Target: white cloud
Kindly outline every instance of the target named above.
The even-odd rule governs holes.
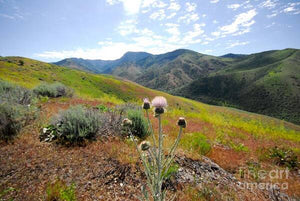
[[[146,8],[154,4],[157,0],[143,0],[141,7],[144,8]]]
[[[202,41],[199,37],[198,39],[196,38],[200,36],[204,33],[204,29],[203,31],[202,27],[207,26],[203,23],[201,24],[195,24],[193,25],[193,29],[192,31],[188,31],[188,32],[184,34],[184,37],[182,41],[180,42],[183,44],[193,44],[198,43]]]
[[[0,16],[8,19],[14,20],[15,18],[16,17],[9,15],[5,14],[1,14],[0,12]]]
[[[189,23],[194,22],[198,20],[199,18],[198,14],[196,13],[187,13],[187,14],[178,18],[178,22],[183,22],[187,24],[191,24]]]
[[[276,7],[277,3],[276,4],[277,0],[265,0],[267,1],[263,1],[259,6],[263,8],[266,8],[271,9],[275,7]]]
[[[231,43],[225,48],[228,49],[238,46],[242,46],[246,45],[250,43],[249,41],[241,42],[237,41],[233,43]]]
[[[172,13],[168,16],[165,18],[170,19],[171,19],[176,16],[176,15],[175,11],[174,13]]]
[[[168,9],[177,11],[180,10],[181,6],[177,3],[175,2],[171,2],[169,7],[168,8]]]
[[[52,51],[47,51],[40,53],[34,54],[35,58],[36,57],[47,59],[58,59],[56,60],[73,57],[89,59],[98,59],[109,60],[118,59],[128,51],[146,51],[153,54],[159,54],[174,50],[180,48],[180,46],[175,44],[166,43],[160,39],[154,39],[150,37],[146,36],[137,37],[132,39],[132,42],[128,43],[122,42],[113,42],[109,41],[99,42],[100,48],[86,49],[79,48],[74,50]]]
[[[219,37],[221,34],[221,32],[217,31],[215,32],[213,32],[210,34],[216,37]]]
[[[292,7],[288,7],[283,10],[283,12],[287,13],[290,12],[297,10],[295,8],[291,6]]]
[[[166,30],[169,34],[178,36],[179,35],[181,34],[178,28],[180,26],[177,24],[172,23],[169,23],[165,24],[167,28]]]
[[[220,27],[220,31],[222,32],[222,35],[236,34],[239,33],[247,33],[249,29],[248,27],[249,27],[255,23],[255,20],[252,19],[257,15],[257,13],[255,9],[252,9],[247,12],[243,13],[238,14],[240,15],[235,16],[235,18],[233,22],[231,24]]]
[[[157,11],[152,13],[149,17],[154,20],[158,19],[159,20],[163,20],[166,16],[165,11],[162,9],[161,9]]]
[[[156,1],[153,5],[153,7],[162,8],[166,7],[167,5],[167,4],[161,1]],[[133,0],[131,0],[131,1],[132,1]]]
[[[194,3],[187,2],[185,5],[186,5],[186,11],[188,12],[192,12],[196,10],[197,5]]]
[[[219,22],[217,20],[213,20],[213,24],[217,24]]]
[[[136,26],[137,25],[137,21],[134,19],[131,19],[121,22],[119,26],[118,27],[118,31],[120,35],[124,36],[129,35],[133,33],[138,33],[139,31]]]
[[[220,1],[218,0],[210,0],[210,3],[218,3]]]
[[[138,13],[139,13],[139,12],[141,5],[141,1],[143,0],[133,0],[135,1],[131,0],[106,0],[106,2],[110,5],[114,5],[120,3],[124,4],[123,5],[123,7],[127,15],[134,15]]]
[[[281,13],[289,14],[293,14],[295,15],[300,14],[300,2],[296,2],[298,3],[289,3],[286,5],[284,7],[280,12]],[[279,12],[278,10],[277,13]]]
[[[232,5],[227,5],[227,9],[228,8],[235,10],[239,8],[240,7],[242,6],[239,4],[230,4]]]
[[[277,23],[273,22],[272,23],[266,26],[266,28],[269,28],[275,25]]]
[[[268,18],[272,18],[278,15],[278,13],[276,12],[271,13],[273,14],[267,15]]]

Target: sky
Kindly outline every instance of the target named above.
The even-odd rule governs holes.
[[[0,0],[0,56],[22,56],[48,62],[57,61],[65,58],[74,57],[89,59],[97,59],[110,60],[119,58],[128,51],[142,51],[157,54],[165,53],[181,48],[190,49],[201,53],[218,56],[229,53],[246,54],[255,53],[275,49],[294,48],[300,49],[300,0],[250,0],[246,1],[234,0],[112,0]]]

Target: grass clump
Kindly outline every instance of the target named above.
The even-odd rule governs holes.
[[[68,186],[62,181],[60,180],[58,180],[53,183],[49,185],[48,186],[46,190],[46,201],[76,201],[75,186],[75,184]]]
[[[80,105],[74,106],[64,111],[61,111],[56,117],[52,119],[52,123],[50,127],[43,129],[43,133],[51,132],[55,137],[53,137],[63,144],[78,144],[82,143],[86,140],[94,139],[101,126],[101,117],[98,111],[90,109],[87,109]]]
[[[149,129],[149,126],[147,122],[147,120],[144,116],[141,110],[128,110],[127,115],[127,116],[132,122],[132,123],[129,128],[132,135],[141,139],[144,139],[148,137],[150,133],[148,127]],[[128,133],[127,131],[126,133]]]
[[[200,133],[189,133],[184,135],[180,143],[186,149],[192,151],[197,151],[199,154],[204,155],[208,154],[211,149],[211,145],[205,135],[204,135]]]
[[[44,83],[38,86],[33,89],[33,92],[38,95],[41,96],[53,97],[53,98],[65,96],[65,97],[69,97],[73,96],[73,91],[71,88],[67,87],[66,86],[62,84],[57,82],[58,83],[47,84],[49,83]]]

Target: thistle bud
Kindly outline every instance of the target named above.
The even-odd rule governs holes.
[[[158,115],[163,114],[165,109],[163,108],[155,108],[154,110],[156,115],[157,114]]]
[[[150,102],[148,98],[144,98],[143,103],[143,109],[147,110],[150,109],[151,105],[150,106]]]
[[[122,126],[128,126],[132,125],[132,121],[130,119],[126,118],[122,121]]]
[[[142,143],[141,141],[140,148],[142,151],[147,151],[150,147],[151,146],[149,141],[143,141]]]
[[[187,124],[185,119],[184,118],[184,117],[179,117],[179,119],[177,123],[177,125],[183,128],[187,128],[186,127]]]

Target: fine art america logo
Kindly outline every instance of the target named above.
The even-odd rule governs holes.
[[[239,188],[244,189],[252,189],[250,190],[256,189],[265,190],[276,189],[287,190],[288,188],[288,183],[286,182],[277,182],[280,180],[287,180],[289,177],[289,169],[280,169],[282,170],[274,169],[269,171],[252,169],[244,168],[240,168],[239,171],[240,177],[242,178],[255,180],[257,182],[240,182],[239,184]],[[263,182],[266,181],[268,182]]]

